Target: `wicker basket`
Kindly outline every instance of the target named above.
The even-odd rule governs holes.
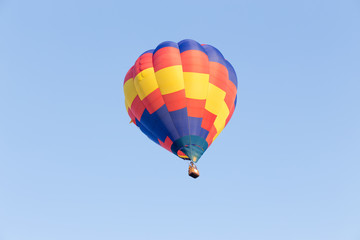
[[[190,176],[194,178],[195,178],[199,177],[200,173],[199,175],[199,171],[196,166],[192,161],[189,165],[188,173],[189,175]]]

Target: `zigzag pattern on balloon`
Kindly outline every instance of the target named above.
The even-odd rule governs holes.
[[[190,159],[197,162],[205,151],[212,143],[228,123],[235,109],[237,97],[237,78],[234,69],[231,65],[215,47],[208,45],[202,45],[195,41],[187,39],[177,43],[169,41],[159,44],[156,49],[147,51],[140,56],[125,76],[124,83],[125,105],[132,122],[146,135],[153,141],[183,159]]]

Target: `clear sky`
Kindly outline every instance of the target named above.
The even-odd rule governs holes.
[[[0,240],[108,240],[177,239],[236,240],[360,240],[360,2],[356,0],[248,1],[124,1],[112,0],[93,1],[1,0],[0,5]],[[230,123],[203,156],[198,165],[201,175],[196,181],[187,176],[187,163],[154,144],[132,124],[125,110],[122,84],[125,74],[140,54],[165,40],[178,41],[187,38],[216,46],[232,64],[238,75],[238,105]]]

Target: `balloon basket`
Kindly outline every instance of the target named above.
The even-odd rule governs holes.
[[[199,171],[194,163],[191,161],[189,165],[188,173],[190,177],[195,178],[199,177],[200,173],[199,175]]]

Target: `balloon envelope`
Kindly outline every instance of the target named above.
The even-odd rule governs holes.
[[[124,82],[125,105],[132,122],[146,135],[153,141],[179,157],[197,162],[202,155],[228,123],[235,109],[237,97],[237,77],[232,66],[215,47],[208,45],[202,45],[193,40],[186,39],[178,43],[167,41],[160,44],[154,49],[144,52],[130,69],[126,75]]]

